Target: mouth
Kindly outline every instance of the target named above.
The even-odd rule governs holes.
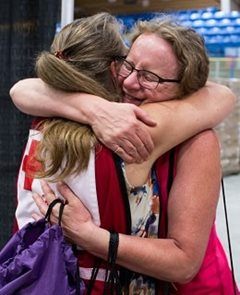
[[[141,99],[130,95],[126,93],[124,93],[123,96],[123,102],[125,103],[129,103],[134,104],[138,106],[142,104],[144,101],[144,99]]]

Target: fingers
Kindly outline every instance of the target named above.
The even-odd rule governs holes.
[[[151,118],[147,112],[138,107],[137,106],[134,110],[134,112],[137,118],[145,124],[149,126],[152,126],[153,127],[157,125],[157,123]]]
[[[150,135],[146,130],[140,128],[139,127],[134,134],[129,134],[128,137],[120,138],[119,137],[117,143],[114,144],[112,150],[120,156],[125,162],[130,163],[141,163],[146,160],[150,154],[153,150],[154,146],[152,139]]]
[[[141,161],[138,157],[131,155],[127,152],[125,151],[127,150],[123,150],[125,149],[119,146],[118,145],[116,149],[113,148],[114,152],[120,157],[121,157],[121,160],[122,158],[124,162],[129,163],[135,163],[135,162],[139,163]]]
[[[55,194],[49,185],[45,180],[42,180],[40,181],[42,190],[44,195],[42,196],[44,196],[44,200],[45,200],[47,204],[49,204],[56,198]]]
[[[36,204],[39,209],[40,213],[45,217],[50,204],[56,199],[56,197],[54,193],[46,181],[42,180],[41,181],[41,186],[44,194],[42,198],[38,193],[33,193],[33,198]],[[52,210],[52,212],[50,218],[51,224],[55,224],[58,223],[58,219],[59,213],[60,204],[56,204]],[[34,214],[33,217],[36,220],[38,220],[38,216]]]
[[[73,206],[74,208],[76,204],[80,210],[85,210],[85,208],[82,202],[80,201],[79,196],[76,195],[69,187],[66,183],[62,182],[58,182],[57,184],[57,188],[61,195],[65,200],[67,205],[69,206]]]
[[[57,188],[63,198],[65,199],[66,203],[70,203],[75,201],[77,197],[69,187],[67,184],[61,181],[57,183]]]
[[[153,150],[154,148],[154,144],[151,136],[149,131],[144,127],[147,127],[143,125],[141,126],[139,125],[136,131],[136,134],[141,142],[140,148],[138,148],[139,155],[140,154],[148,152],[149,155]],[[141,121],[145,124],[151,127],[154,127],[158,124],[153,120],[151,118],[146,111],[143,110],[138,107],[136,107],[134,108],[134,112],[135,114],[137,119]],[[142,152],[141,150],[142,148]]]
[[[48,181],[42,180],[40,180],[42,190],[43,190],[44,195],[47,194],[54,194],[53,190],[51,188],[47,182]]]
[[[147,153],[143,155],[139,155],[139,154],[136,147],[127,139],[122,139],[120,145],[115,144],[116,148],[115,147],[114,152],[120,156],[124,161],[128,163],[132,163],[135,162],[140,163],[144,160],[145,160],[148,155]]]
[[[138,128],[136,132],[137,135],[140,142],[138,146],[137,146],[139,154],[146,153],[147,155],[151,154],[154,148],[154,144],[151,136],[149,132],[144,128]]]
[[[144,157],[140,156],[137,150],[134,146],[130,148],[128,147],[126,147],[126,140],[125,143],[122,143],[123,146],[117,146],[117,148],[115,150],[113,149],[116,154],[122,158],[124,162],[129,163],[141,163],[146,159],[144,155]]]
[[[46,213],[47,212],[48,206],[47,204],[42,198],[39,194],[35,193],[33,193],[33,198],[36,204],[39,209],[39,210],[44,217]]]
[[[88,210],[81,201],[81,196],[79,196],[75,195],[73,191],[63,182],[59,182],[57,185],[58,190],[66,201],[67,205],[65,206],[64,213],[65,219],[72,220],[72,219],[77,220],[77,219],[81,220],[81,222],[89,220],[91,220],[91,216]]]

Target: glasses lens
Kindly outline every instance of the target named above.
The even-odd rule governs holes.
[[[138,72],[138,79],[141,86],[148,89],[154,89],[158,86],[159,80],[158,76],[153,73],[146,71],[142,70]]]
[[[125,60],[121,60],[119,61],[120,63],[119,70],[118,74],[123,77],[126,77],[130,75],[133,70],[133,69],[132,65]]]

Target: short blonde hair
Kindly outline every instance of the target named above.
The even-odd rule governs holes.
[[[153,33],[164,39],[166,41],[171,45],[179,63],[179,70],[177,78],[181,80],[179,85],[180,87],[180,91],[179,96],[187,95],[192,93],[204,86],[207,80],[209,72],[209,59],[205,47],[203,38],[192,29],[180,25],[170,17],[165,16],[153,19],[149,21],[139,21],[133,29],[130,36],[133,43],[141,34],[148,33]]]

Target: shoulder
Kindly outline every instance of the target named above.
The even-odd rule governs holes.
[[[186,151],[187,149],[188,153],[190,151],[192,152],[203,153],[220,150],[220,146],[218,138],[215,132],[211,129],[202,132],[185,141],[185,142],[179,145],[179,152],[182,153]]]
[[[189,173],[190,171],[194,174],[195,169],[201,174],[204,170],[206,175],[210,175],[211,173],[215,173],[216,171],[220,171],[220,164],[221,166],[220,157],[220,147],[218,139],[214,131],[212,130],[207,130],[200,133],[189,139],[180,145],[179,144],[178,150],[177,159],[176,163],[177,171],[184,171]]]

